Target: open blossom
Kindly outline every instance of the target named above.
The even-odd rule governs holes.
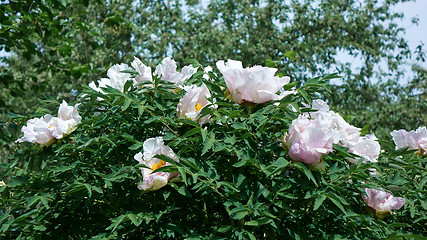
[[[321,100],[314,100],[311,108],[317,110],[317,112],[312,112],[305,115],[315,119],[319,119],[323,127],[332,129],[335,132],[334,137],[335,135],[334,143],[349,148],[349,152],[351,152],[362,157],[365,160],[363,161],[376,162],[380,154],[381,149],[377,139],[374,134],[370,134],[365,136],[360,136],[360,128],[355,127],[346,122],[340,115],[334,112],[329,110],[329,106],[325,102]],[[354,163],[358,160],[348,160]]]
[[[337,144],[349,148],[349,152],[351,152],[362,157],[364,162],[376,162],[381,151],[380,146],[374,134],[364,136],[360,136],[360,128],[355,127],[346,122],[339,114],[329,110],[329,106],[322,100],[314,100],[311,107],[316,112],[303,113],[295,120],[291,124],[287,137],[285,141],[289,148],[289,156],[294,160],[303,162],[314,165],[321,161],[320,158],[324,155],[332,151],[332,145]],[[359,159],[349,159],[350,162],[355,163]]]
[[[206,105],[211,104],[207,99],[212,96],[204,83],[200,88],[195,85],[191,86],[185,86],[184,89],[187,93],[181,98],[177,107],[177,112],[178,116],[191,119],[192,121],[196,120],[198,116],[201,111]],[[210,121],[210,115],[206,115],[198,120],[199,124],[202,125]]]
[[[123,63],[122,64],[118,64],[114,65],[108,69],[107,74],[108,78],[102,78],[98,82],[98,86],[97,88],[94,82],[89,83],[89,87],[90,87],[96,91],[103,93],[104,93],[101,88],[104,87],[109,86],[123,92],[126,81],[130,79],[131,75],[130,73],[125,73],[121,71],[131,71],[132,69],[127,65]]]
[[[60,139],[74,131],[76,127],[81,121],[81,117],[77,111],[77,105],[73,107],[72,106],[68,106],[67,102],[63,101],[59,108],[58,113],[58,117],[53,117],[52,115],[48,114],[40,118],[35,118],[31,119],[27,122],[27,126],[22,127],[21,131],[25,134],[23,137],[17,140],[17,142],[26,142],[37,143],[44,146],[50,145],[56,139]]]
[[[427,156],[427,129],[424,125],[423,127],[419,127],[418,129],[407,132],[408,131],[402,129],[400,130],[394,130],[394,131],[390,133],[392,137],[397,149],[405,147],[409,147],[409,150],[418,150],[417,153],[422,156]]]
[[[375,210],[375,216],[384,215],[390,212],[394,209],[399,209],[404,205],[405,201],[405,199],[400,197],[395,197],[390,194],[390,193],[379,190],[373,189],[365,188],[365,193],[366,191],[367,196],[363,195],[362,196],[368,206]]]
[[[340,141],[345,142],[350,141],[357,142],[360,134],[360,128],[355,127],[346,122],[339,114],[334,112],[330,110],[328,104],[322,100],[318,99],[317,100],[313,100],[311,108],[318,111],[306,113],[301,114],[308,118],[315,119],[319,119],[320,123],[324,128],[329,128],[335,131],[335,137],[334,142],[336,145]]]
[[[355,127],[346,122],[339,114],[332,111],[322,112],[323,111],[318,111],[314,118],[319,120],[320,125],[326,128],[334,130],[334,144],[338,144],[339,141],[343,142],[348,141],[352,141],[360,135],[360,128]]]
[[[39,118],[35,118],[28,120],[27,125],[28,126],[23,126],[21,130],[24,134],[25,135],[16,141],[17,142],[26,142],[37,143],[41,145],[50,145],[53,141],[55,139],[50,130],[51,127],[52,129],[52,122],[53,116],[48,114],[43,117]]]
[[[68,106],[68,102],[64,101],[60,104],[60,106],[58,110],[58,115],[54,124],[55,124],[57,128],[53,128],[52,130],[56,130],[53,134],[56,139],[58,139],[62,138],[66,135],[70,134],[71,132],[75,130],[76,126],[80,123],[82,119],[77,110],[77,105],[73,107],[74,106]]]
[[[307,164],[316,165],[321,162],[321,157],[333,151],[334,132],[329,129],[322,128],[318,120],[311,120],[302,116],[301,116],[292,122],[285,140],[286,144],[289,149],[289,156],[294,160],[303,162]]]
[[[204,72],[206,73],[203,74],[203,78],[207,80],[212,80],[209,74],[211,71],[215,76],[217,75],[213,72],[213,68],[210,66],[208,66],[204,68]]]
[[[133,71],[128,65],[123,63],[114,65],[108,69],[107,74],[108,78],[102,78],[97,81],[98,86],[93,82],[89,83],[89,88],[90,87],[96,91],[103,93],[102,88],[109,86],[118,90],[122,92],[124,91],[124,86],[128,80],[132,80],[134,85],[140,82],[147,81],[152,81],[152,75],[151,68],[142,63],[140,59],[134,56],[134,61],[130,64],[133,68],[138,74],[133,79],[131,74],[125,71]],[[100,97],[98,100],[102,100]]]
[[[363,162],[377,162],[377,160],[380,154],[381,149],[378,140],[374,134],[370,134],[362,137],[359,137],[357,142],[354,144],[350,146],[345,146],[349,148],[349,152],[353,153],[362,157],[363,158]],[[353,163],[355,163],[359,160],[355,159],[350,159],[349,161]]]
[[[319,112],[329,112],[330,110],[330,109],[327,103],[324,101],[320,99],[316,99],[312,101],[311,106],[307,104],[303,103],[303,104],[306,108],[310,108],[315,111],[303,113],[303,115],[307,117],[316,118]]]
[[[175,86],[179,86],[180,85],[187,80],[195,73],[197,72],[197,68],[195,68],[190,65],[186,66],[181,69],[181,72],[177,72],[177,67],[176,62],[172,59],[168,57],[164,58],[160,64],[156,66],[156,69],[154,75],[158,76],[161,80],[171,82],[175,84]]]
[[[272,100],[279,100],[291,92],[285,92],[279,96],[277,93],[282,87],[290,82],[290,77],[281,77],[281,78],[274,76],[277,70],[276,68],[271,68],[259,66],[255,66],[247,68],[243,68],[241,61],[228,60],[226,64],[223,60],[216,62],[219,71],[223,74],[228,90],[233,101],[240,104],[244,102],[257,103],[263,103]]]
[[[134,60],[131,64],[131,65],[139,75],[135,76],[135,81],[133,82],[137,83],[145,81],[152,81],[152,71],[150,67],[143,64],[139,58],[135,57],[134,56]]]
[[[178,160],[175,155],[172,149],[164,144],[162,137],[148,138],[143,144],[143,153],[139,153],[134,156],[134,159],[140,163],[138,164],[143,164],[149,168],[140,168],[143,176],[143,183],[138,185],[139,190],[157,190],[167,184],[169,180],[178,176],[178,173],[162,172],[158,172],[152,173],[156,170],[161,167],[171,165],[170,163],[164,161],[154,157],[156,155],[163,155],[171,158],[178,162]]]

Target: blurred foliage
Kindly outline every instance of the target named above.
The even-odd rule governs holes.
[[[340,87],[332,87],[332,93],[327,97],[330,102],[330,105],[333,109],[350,118],[350,122],[359,126],[367,126],[372,131],[381,139],[386,139],[391,140],[390,132],[399,129],[413,130],[421,126],[427,126],[427,70],[414,64],[413,69],[416,73],[415,78],[404,87],[391,77],[386,81],[375,84],[369,82],[355,81],[349,81],[344,85]]]

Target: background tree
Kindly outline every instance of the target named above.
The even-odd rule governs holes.
[[[135,55],[153,66],[166,56],[174,56],[182,67],[184,59],[196,59],[203,64],[215,65],[216,60],[227,59],[243,60],[248,65],[260,64],[278,67],[283,74],[290,75],[294,80],[303,81],[312,76],[337,71],[344,76],[342,86],[335,87],[331,96],[326,96],[335,110],[343,110],[344,114],[353,115],[352,124],[369,122],[370,127],[381,136],[388,136],[387,131],[396,128],[414,129],[423,123],[422,108],[425,104],[425,98],[422,92],[413,98],[407,93],[412,93],[413,84],[403,91],[397,80],[403,73],[399,69],[412,56],[406,41],[400,34],[405,31],[394,22],[403,15],[391,12],[392,6],[408,0],[364,1],[323,0],[291,1],[252,1],[246,0],[236,1],[222,0],[202,1],[192,0],[132,1],[69,1],[47,0],[49,1],[19,2],[12,1],[0,5],[2,27],[0,34],[0,46],[13,55],[2,59],[0,91],[0,121],[3,125],[0,140],[3,147],[10,148],[9,142],[17,139],[17,126],[6,123],[12,121],[10,113],[27,115],[40,105],[40,100],[56,100],[73,98],[72,88],[99,79],[109,66],[119,62],[129,62]],[[349,64],[337,62],[338,51],[364,59],[360,72],[352,72]],[[386,59],[390,68],[387,76],[378,75],[375,67],[382,59]],[[390,116],[391,111],[394,121],[388,122],[387,130],[381,130],[384,116]],[[417,76],[418,82],[426,81],[422,71]],[[418,55],[423,56],[424,52],[420,45]],[[373,78],[381,80],[377,85],[372,83]],[[378,116],[380,109],[385,112],[383,116]],[[419,102],[418,97],[424,100]]]

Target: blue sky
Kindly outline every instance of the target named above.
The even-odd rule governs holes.
[[[417,45],[422,41],[425,45],[425,49],[427,49],[427,0],[417,0],[415,3],[413,2],[400,3],[394,8],[396,12],[403,12],[405,16],[403,20],[399,24],[407,30],[405,36],[409,41],[409,45],[413,51]],[[419,17],[419,22],[418,26],[411,23],[411,19],[414,17]],[[422,66],[427,67],[426,62]]]

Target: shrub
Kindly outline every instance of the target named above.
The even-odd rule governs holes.
[[[316,106],[319,102],[311,101],[328,92],[328,79],[339,77],[334,74],[308,80],[295,90],[297,83],[282,76],[273,77],[275,69],[258,67],[225,69],[222,62],[219,72],[206,71],[196,62],[177,72],[175,62],[169,59],[152,74],[136,59],[131,68],[118,65],[109,70],[108,78],[81,88],[79,112],[82,121],[71,134],[55,140],[51,146],[42,146],[31,143],[21,143],[21,148],[2,166],[1,175],[4,181],[0,187],[1,199],[0,236],[10,239],[183,239],[323,239],[410,238],[421,239],[426,236],[426,158],[407,147],[395,150],[393,143],[380,141],[383,151],[373,156],[363,155],[372,144],[379,144],[373,136],[360,136],[365,131],[349,125],[346,129],[339,128],[345,121],[337,114]],[[296,119],[307,121],[319,121],[313,131],[328,131],[331,135],[327,151],[319,150],[315,144],[310,146],[321,154],[314,164],[305,162],[303,157],[290,157],[288,152],[295,142],[286,134]],[[385,191],[406,202],[401,209],[377,212],[368,193]],[[323,115],[332,114],[335,120],[317,120]],[[308,141],[320,141],[315,133]],[[301,147],[305,138],[296,140]],[[271,83],[271,78],[278,84],[278,88]]]

